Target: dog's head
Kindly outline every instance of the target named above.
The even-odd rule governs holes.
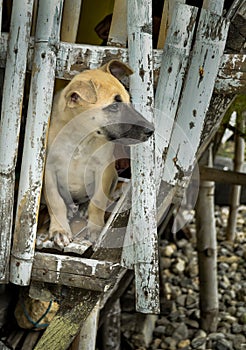
[[[152,135],[154,131],[153,125],[149,122],[139,113],[135,110],[130,102],[130,98],[128,93],[122,84],[119,80],[125,76],[129,76],[133,73],[130,67],[123,63],[117,60],[111,60],[99,69],[88,70],[76,75],[62,92],[60,98],[60,105],[67,116],[68,120],[80,114],[86,115],[85,111],[90,111],[90,115],[95,111],[93,116],[94,120],[94,124],[97,128],[97,135],[100,135],[108,140],[121,143],[129,144],[146,141]]]

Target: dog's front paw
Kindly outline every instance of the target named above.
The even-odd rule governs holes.
[[[63,230],[53,230],[49,232],[50,239],[52,239],[55,245],[56,245],[61,249],[63,250],[68,244],[72,242],[73,238],[72,234],[71,232],[67,232]]]

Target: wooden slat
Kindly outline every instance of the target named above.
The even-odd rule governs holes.
[[[234,171],[217,169],[216,168],[204,167],[200,167],[200,174],[201,180],[207,181],[211,181],[223,183],[239,185],[246,186],[246,174]]]
[[[119,264],[106,261],[102,261],[91,259],[81,258],[63,255],[59,255],[47,253],[36,252],[32,269],[42,271],[44,275],[46,271],[53,271],[58,274],[67,273],[72,275],[91,276],[97,277],[102,279],[106,279],[110,277],[113,271],[116,273],[120,266]]]
[[[63,0],[52,0],[54,1],[43,0],[39,5],[38,19],[35,40],[35,50],[31,84],[25,134],[25,138],[19,188],[13,245],[11,263],[10,267],[11,271],[10,276],[12,282],[21,285],[28,285],[30,281],[32,262],[34,253],[38,214],[42,183],[45,157],[45,151],[49,119],[52,105],[55,76],[56,57],[55,48],[59,38],[60,25]]]
[[[126,47],[127,39],[127,0],[115,0],[113,13],[112,18],[112,20],[109,33],[107,45],[112,46],[122,47]]]
[[[0,244],[1,248],[0,255],[0,281],[4,282],[8,282],[8,269],[13,218],[14,195],[15,179],[15,169],[17,157],[23,97],[26,68],[28,46],[28,42],[30,37],[31,17],[33,1],[26,1],[21,3],[17,1],[12,11],[10,31],[11,29],[11,34],[7,50],[7,44],[5,47],[8,57],[6,61],[5,78],[3,91],[2,110],[0,125]]]
[[[112,58],[120,59],[124,62],[128,62],[128,49],[115,47],[92,46],[92,45],[73,44],[61,42],[57,54],[56,77],[62,79],[71,80],[73,76],[85,69],[89,69],[99,67],[106,61]],[[217,77],[215,82],[214,91],[219,94],[231,94],[235,93],[240,94],[246,93],[246,54],[224,54],[222,57]],[[7,45],[8,35],[5,32],[0,38],[0,68],[4,68],[6,63],[7,51]],[[153,63],[155,84],[157,82],[162,59],[162,50],[153,50]],[[34,43],[33,45],[33,39],[30,41],[28,57],[28,70],[32,70]]]

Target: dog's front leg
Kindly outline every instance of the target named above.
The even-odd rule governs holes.
[[[44,194],[49,213],[50,217],[49,238],[54,240],[54,243],[62,249],[69,244],[72,240],[72,234],[69,223],[67,217],[67,208],[65,203],[58,190],[57,176],[53,172],[46,170],[45,179]]]
[[[110,195],[113,191],[117,182],[117,173],[115,169],[115,165],[113,161],[106,169],[102,169],[102,171],[97,171],[95,175],[95,190],[94,194],[91,199],[88,209],[88,239],[93,243],[95,242],[99,235],[104,225],[104,220],[105,212],[107,205],[109,201]]]

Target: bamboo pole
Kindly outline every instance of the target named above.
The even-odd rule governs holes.
[[[237,218],[238,208],[240,204],[241,186],[239,185],[234,185],[231,187],[230,200],[230,209],[227,226],[226,235],[226,239],[233,241],[235,237],[236,229],[236,222]],[[245,143],[244,139],[235,131],[235,139],[234,162],[234,171],[239,172],[242,170],[243,165],[244,161]],[[240,132],[244,132],[245,128],[245,124],[246,112],[242,112],[242,113],[237,115],[236,129]]]
[[[173,14],[173,10],[177,2],[176,0],[175,1],[171,0],[168,0],[164,1],[162,16],[159,33],[157,45],[157,49],[159,49],[163,48],[167,35],[169,27],[171,23]],[[185,0],[179,0],[179,3],[185,3]]]
[[[2,110],[0,125],[0,218],[0,244],[1,248],[0,253],[0,281],[7,282],[8,278],[8,269],[11,239],[13,215],[15,176],[15,170],[18,147],[23,98],[28,46],[30,35],[33,1],[25,0],[27,1],[14,1],[13,6],[10,29],[11,33],[8,44],[7,58],[3,91]]]
[[[107,45],[109,46],[126,47],[127,37],[127,0],[115,0],[113,13],[112,20],[109,33]]]
[[[79,24],[80,14],[82,3],[83,0],[64,0],[63,13],[62,23],[61,28],[61,40],[66,42],[75,43],[77,35],[78,29]]]
[[[16,219],[11,261],[11,274],[10,278],[13,283],[23,285],[29,285],[34,253],[38,214],[45,157],[45,150],[48,124],[51,111],[54,84],[56,60],[56,48],[59,40],[62,6],[63,0],[54,0],[52,1],[44,0],[39,3],[38,17],[35,40],[35,50],[29,101],[23,154],[18,198]]]
[[[170,139],[174,121],[177,110],[186,69],[188,64],[188,60],[190,52],[194,30],[196,24],[197,8],[188,6],[183,4],[176,3],[173,12],[172,20],[162,55],[159,77],[155,97],[156,137],[156,171],[157,191],[159,187],[163,170],[163,152],[168,146]]]
[[[157,230],[156,207],[156,199],[155,176],[154,172],[155,166],[154,139],[153,137],[143,144],[132,147],[131,151],[132,187],[132,206],[129,229],[132,233],[134,238],[134,257],[133,257],[135,273],[136,295],[136,309],[141,312],[148,313],[159,313],[159,289],[158,266],[158,245]],[[132,0],[128,2],[128,32],[129,64],[135,73],[130,78],[130,91],[134,105],[149,121],[153,121],[153,79],[152,36],[152,2],[149,0]]]
[[[164,164],[163,180],[169,184],[174,185],[179,182],[181,187],[188,181],[196,159],[196,154],[199,148],[201,137],[203,132],[204,123],[211,98],[222,55],[224,50],[229,26],[229,22],[216,14],[206,10],[202,9],[199,21],[197,33],[190,64],[177,114],[175,127],[172,133],[167,152],[166,160]],[[213,31],[216,27],[216,33]]]
[[[201,181],[200,186],[199,193],[196,205],[196,224],[197,246],[198,255],[199,277],[199,283],[200,285],[199,292],[201,319],[201,327],[206,331],[213,332],[217,330],[218,316],[218,309],[219,305],[218,300],[217,269],[217,249],[216,230],[214,212],[214,182],[208,181]],[[209,153],[210,151],[208,166],[212,167],[212,151],[210,146]]]

